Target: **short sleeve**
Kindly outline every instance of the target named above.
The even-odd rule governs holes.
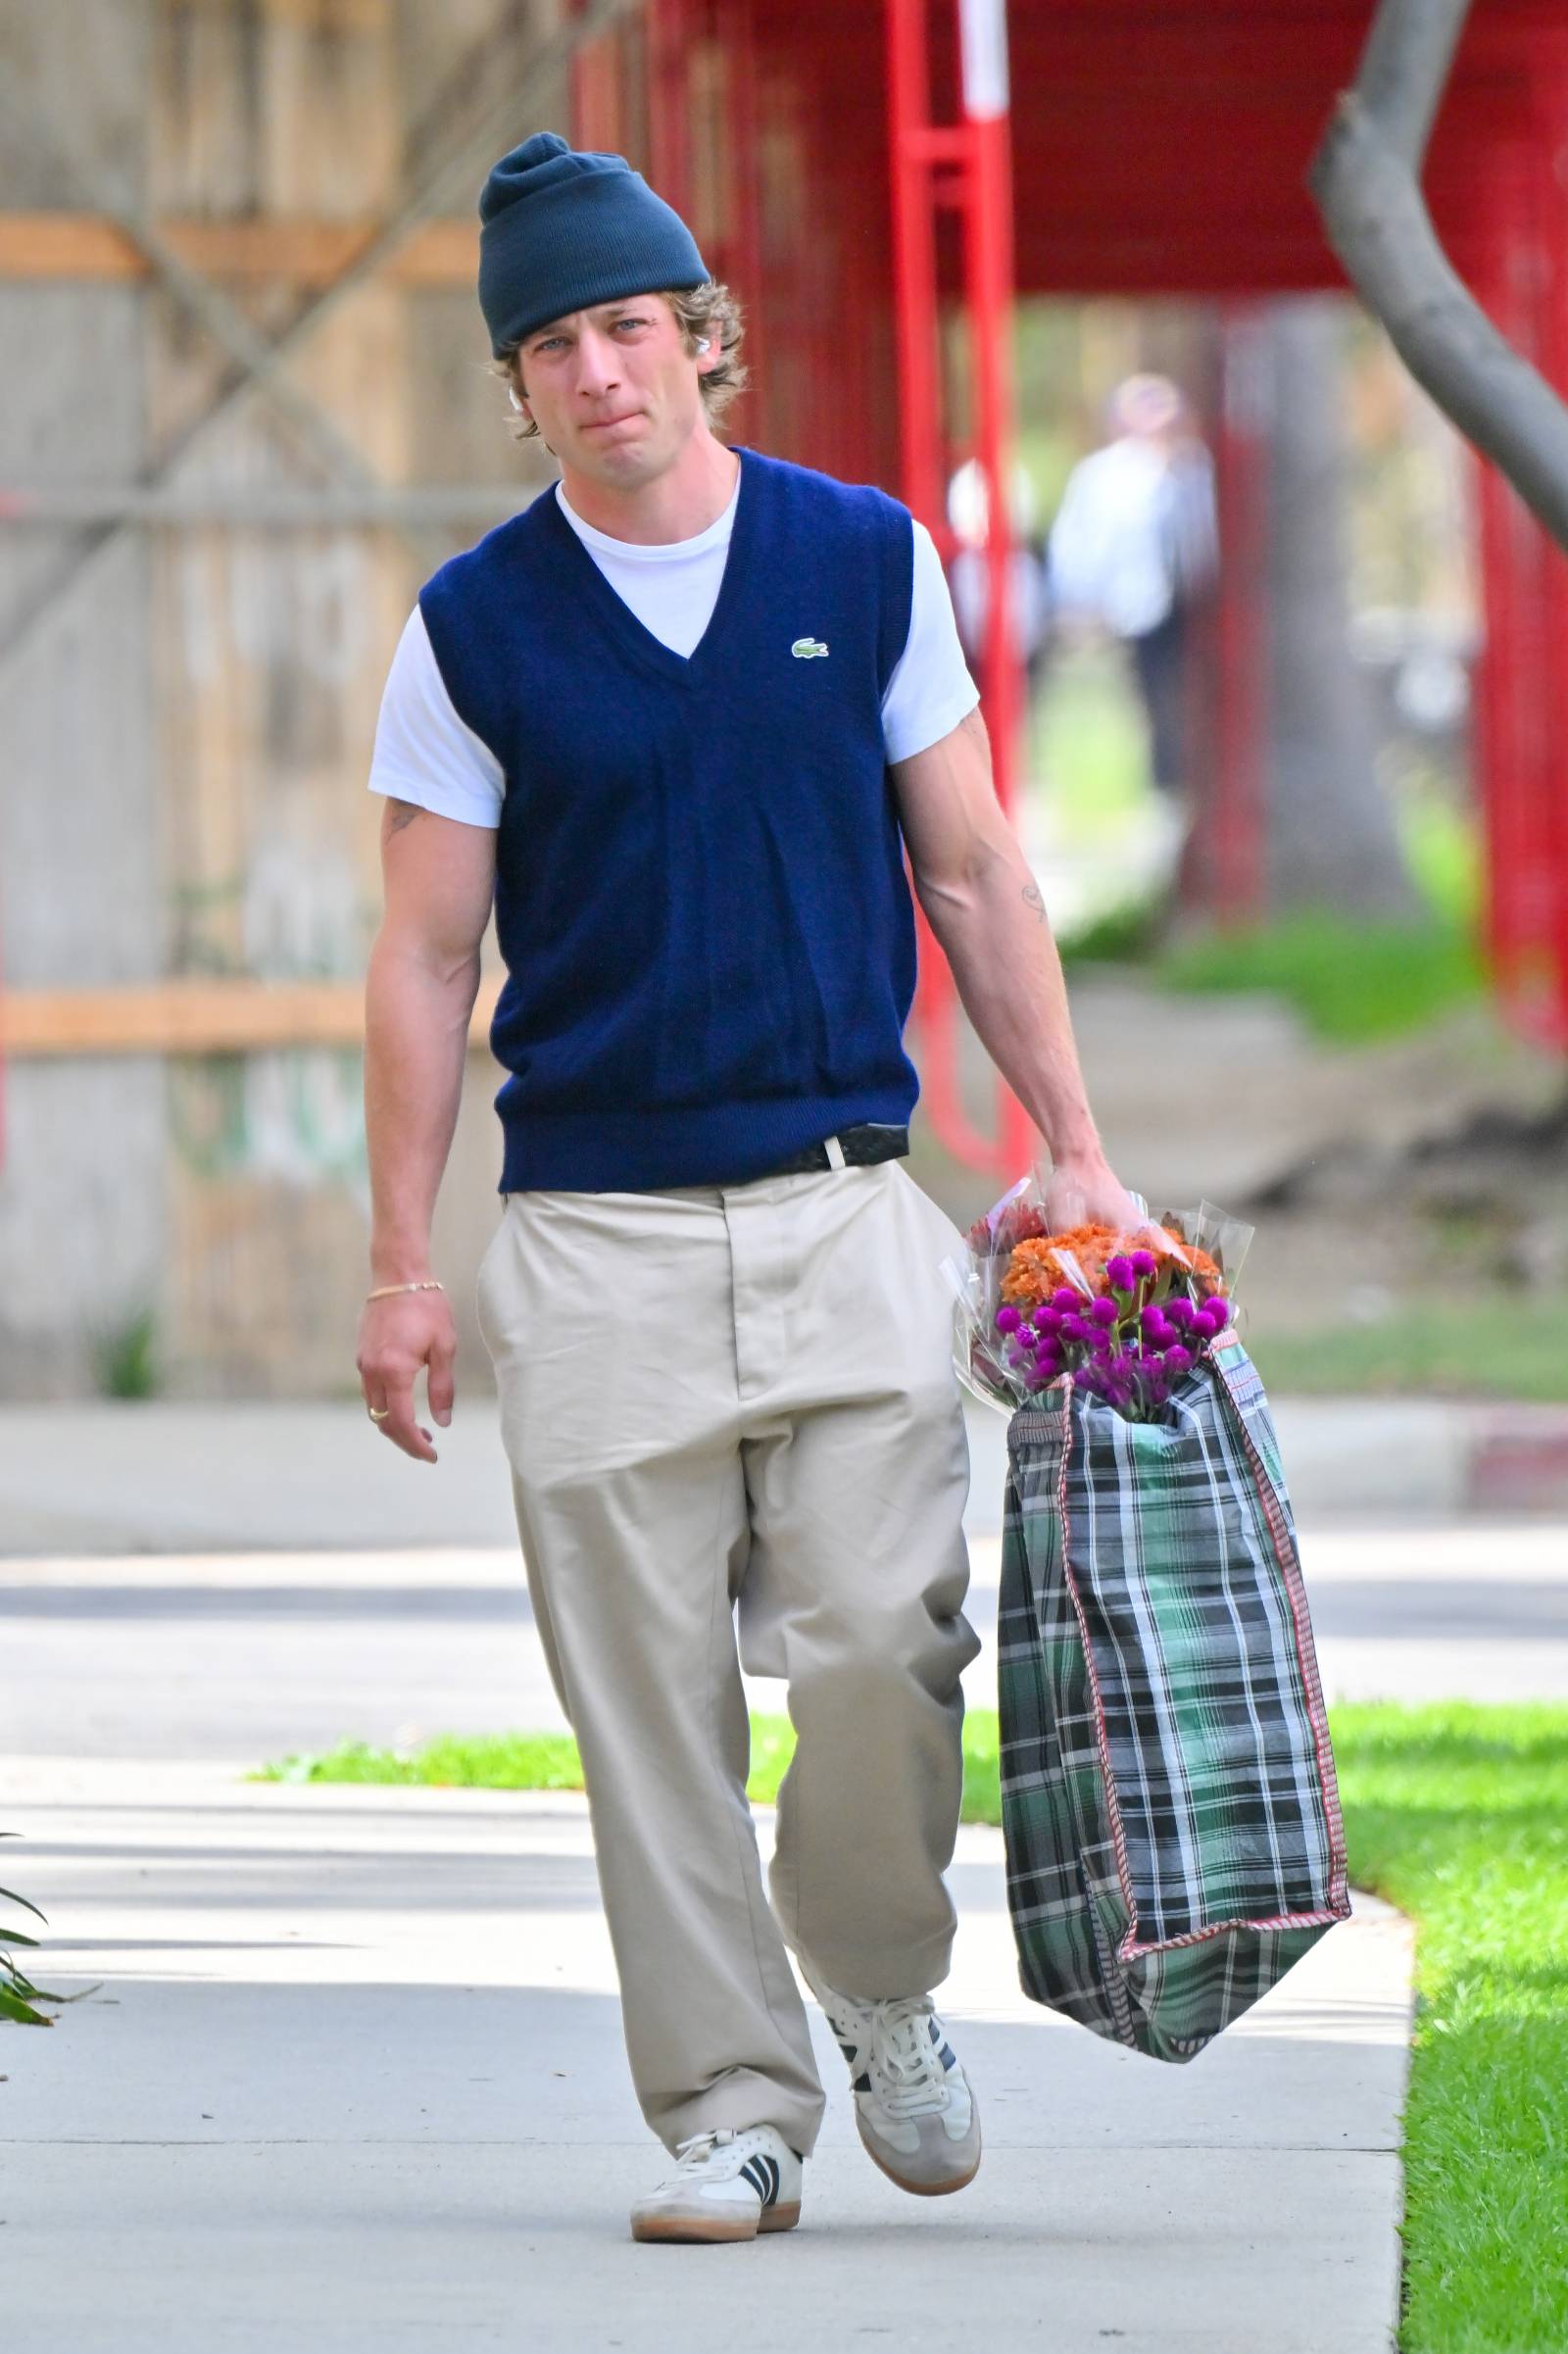
[[[383,692],[368,781],[369,789],[475,826],[499,827],[505,791],[504,772],[488,746],[462,721],[451,703],[434,655],[420,610],[416,604],[403,629]]]
[[[927,528],[911,516],[914,542],[911,615],[906,647],[892,674],[881,708],[886,758],[892,763],[921,752],[946,735],[980,702],[979,692],[969,672],[959,639],[950,591],[936,547]]]

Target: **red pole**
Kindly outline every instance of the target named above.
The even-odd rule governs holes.
[[[1004,0],[956,0],[962,77],[962,122],[940,127],[931,120],[927,0],[886,0],[887,65],[894,278],[905,500],[944,551],[949,547],[939,366],[940,321],[934,215],[939,203],[956,200],[964,221],[964,280],[976,377],[976,453],[988,494],[987,618],[980,682],[999,799],[1010,816],[1022,686],[1011,619],[1011,545],[1008,495],[1012,442],[1011,307],[1012,293],[1011,183]],[[998,1075],[998,1134],[988,1138],[970,1122],[963,1107],[957,1061],[958,1002],[951,970],[916,900],[919,963],[914,1010],[922,1041],[922,1086],[938,1140],[955,1158],[994,1177],[1012,1178],[1037,1155],[1037,1131],[1005,1083]]]
[[[1550,644],[1543,683],[1547,703],[1550,752],[1541,781],[1541,861],[1544,883],[1539,928],[1542,973],[1541,1036],[1558,1054],[1568,1050],[1568,785],[1564,748],[1568,741],[1568,555],[1542,530],[1545,622]],[[1565,210],[1556,141],[1568,80],[1559,62],[1544,90],[1535,118],[1531,148],[1538,298],[1544,310],[1541,340],[1542,370],[1560,392],[1568,385],[1568,277],[1562,255]]]
[[[934,212],[928,166],[921,152],[921,134],[929,124],[929,81],[924,0],[888,0],[887,14],[891,188],[893,211],[893,288],[899,363],[904,493],[912,512],[928,522],[945,512],[936,362],[938,327]]]
[[[1491,981],[1505,1016],[1516,1032],[1547,1048],[1568,1046],[1568,819],[1560,770],[1563,715],[1560,664],[1568,633],[1563,559],[1510,486],[1485,460],[1479,469],[1487,629],[1479,670],[1476,732],[1488,855],[1485,949]],[[1489,304],[1503,332],[1560,383],[1568,360],[1551,307],[1563,299],[1559,286],[1544,283],[1556,206],[1523,146],[1496,163],[1489,178],[1494,263]]]
[[[572,139],[581,147],[618,152],[623,143],[620,101],[620,51],[616,34],[611,31],[572,53],[568,77],[568,100]],[[580,15],[584,0],[572,0],[571,14]]]
[[[1005,815],[1013,818],[1024,684],[1014,612],[1011,479],[1015,443],[1013,347],[1014,274],[1008,62],[1004,0],[958,0],[963,111],[971,141],[965,258],[976,382],[976,454],[986,491],[987,596],[980,681],[997,795]],[[1004,1082],[999,1088],[1000,1161],[1004,1174],[1013,1174],[1036,1156],[1042,1140],[1023,1106]]]
[[[748,358],[753,383],[765,383],[767,376],[761,301],[763,272],[760,182],[760,158],[763,134],[754,8],[749,0],[733,0],[726,13],[725,46],[729,64],[728,91],[733,131],[729,201],[733,216],[734,283],[745,307]]]
[[[691,36],[687,21],[687,0],[647,0],[645,19],[650,155],[648,176],[651,185],[679,214],[687,216],[690,208],[689,169],[690,137],[687,55]]]

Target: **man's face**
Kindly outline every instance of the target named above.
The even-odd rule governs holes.
[[[689,355],[673,312],[662,296],[653,294],[619,299],[548,322],[525,338],[517,356],[520,400],[562,466],[616,489],[634,488],[665,471],[703,420],[699,373],[713,362],[711,355]]]

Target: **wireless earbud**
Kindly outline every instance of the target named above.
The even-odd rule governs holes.
[[[706,352],[710,346],[710,339],[705,337],[697,339],[696,349],[700,352]]]
[[[509,399],[514,410],[521,414],[522,406],[514,388],[509,386]]]

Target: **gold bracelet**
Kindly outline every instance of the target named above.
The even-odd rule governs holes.
[[[397,1294],[430,1290],[444,1290],[444,1286],[439,1280],[433,1280],[392,1285],[370,1291],[366,1297],[367,1301]]]

